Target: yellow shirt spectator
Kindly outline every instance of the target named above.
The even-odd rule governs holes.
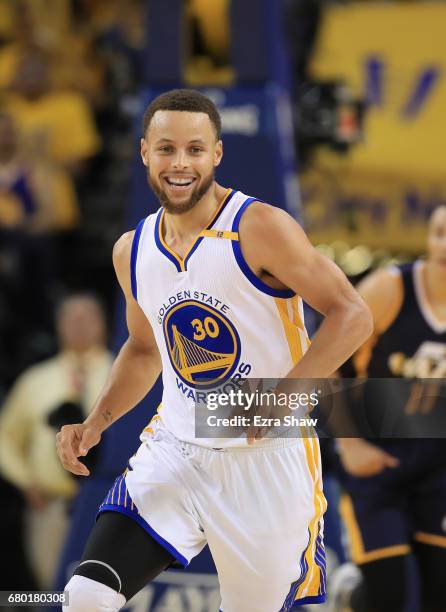
[[[18,95],[10,95],[7,105],[8,110],[15,119],[20,128],[25,147],[37,157],[44,156],[59,163],[66,165],[84,160],[96,154],[100,147],[100,140],[90,108],[80,95],[73,92],[55,92],[44,95],[36,100],[28,100]]]
[[[75,399],[74,379],[80,361],[73,352],[64,352],[29,369],[18,379],[10,393],[0,413],[0,470],[3,476],[23,491],[33,486],[50,496],[72,497],[76,490],[75,480],[63,468],[57,456],[55,444],[55,429],[49,425],[47,420],[50,413],[62,403]],[[95,349],[85,355],[82,363],[85,374],[84,408],[86,418],[104,385],[113,360],[111,354],[105,350]]]

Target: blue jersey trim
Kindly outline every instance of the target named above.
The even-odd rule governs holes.
[[[240,269],[249,281],[258,289],[264,293],[274,297],[285,298],[290,298],[296,296],[295,292],[289,289],[285,290],[275,289],[269,286],[256,276],[247,263],[243,256],[240,244],[240,241],[233,240],[232,243],[233,252]],[[233,222],[232,231],[238,233],[239,229],[239,225],[241,217],[249,205],[258,199],[250,197],[244,202],[238,211]]]
[[[160,235],[160,225],[163,209],[161,208],[157,215],[154,234],[155,234],[155,240],[156,244],[159,249],[175,266],[178,272],[182,272],[181,265],[179,261],[169,250],[165,248],[161,241],[159,237]]]
[[[131,253],[130,265],[131,269],[131,286],[133,297],[137,302],[137,289],[136,268],[137,256],[139,243],[142,230],[145,220],[146,219],[142,219],[138,224],[136,228],[132,244]]]
[[[304,605],[323,603],[326,602],[326,594],[321,594],[323,595],[308,596],[295,601],[293,604],[291,609],[295,609]]]
[[[162,546],[172,554],[183,567],[187,567],[189,563],[187,559],[180,553],[168,542],[161,536],[138,514],[124,507],[113,504],[106,504],[101,506],[97,513],[97,517],[104,512],[109,511],[119,512],[133,519],[154,539]]]
[[[217,216],[203,229],[207,230],[211,229],[221,215],[236,192],[235,190],[231,190],[231,192],[218,212]],[[195,251],[201,243],[204,237],[199,237],[196,241],[192,248],[187,255],[186,259],[184,261],[184,266],[187,271],[187,265],[191,256]]]

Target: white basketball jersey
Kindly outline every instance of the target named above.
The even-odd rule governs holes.
[[[246,446],[246,439],[200,439],[195,437],[195,410],[197,401],[203,401],[207,389],[226,391],[248,378],[284,378],[310,345],[304,324],[302,300],[293,291],[273,289],[261,281],[248,266],[242,254],[238,236],[240,218],[248,206],[257,199],[229,189],[210,223],[198,236],[182,259],[168,247],[162,235],[164,213],[163,209],[141,221],[136,230],[133,242],[131,260],[132,291],[153,329],[162,360],[163,398],[159,415],[167,429],[181,440],[205,446],[218,447]]]

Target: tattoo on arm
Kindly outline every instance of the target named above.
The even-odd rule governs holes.
[[[104,419],[107,423],[111,423],[113,421],[113,417],[111,412],[107,409],[103,411],[102,415]]]

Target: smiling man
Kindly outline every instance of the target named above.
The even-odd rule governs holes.
[[[154,100],[145,112],[140,152],[152,187],[162,206],[117,242],[114,253],[115,271],[126,298],[129,337],[117,357],[110,379],[90,417],[82,424],[64,427],[58,435],[58,452],[64,466],[74,474],[88,476],[88,470],[80,460],[99,440],[106,427],[130,410],[148,393],[162,370],[164,387],[162,408],[141,435],[142,444],[123,475],[118,478],[100,508],[99,515],[80,564],[66,587],[70,595],[69,612],[117,611],[149,581],[175,562],[185,567],[208,543],[218,570],[223,612],[275,612],[325,600],[325,555],[323,543],[323,515],[325,508],[317,437],[286,439],[281,438],[195,438],[195,402],[197,395],[248,375],[257,378],[321,378],[331,375],[371,334],[371,318],[367,307],[337,267],[312,248],[300,226],[284,212],[216,182],[213,175],[222,158],[221,121],[213,102],[197,91],[173,90]],[[310,347],[304,325],[302,298],[326,316]]]

